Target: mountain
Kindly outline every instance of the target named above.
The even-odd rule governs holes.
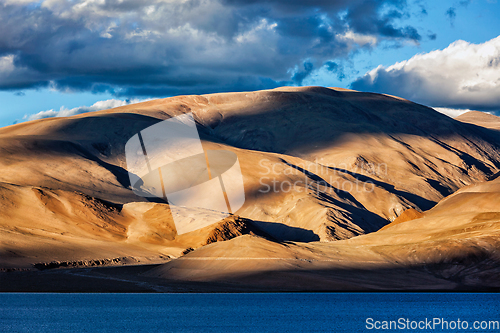
[[[210,244],[173,261],[159,266],[147,272],[149,276],[187,281],[224,282],[233,285],[243,285],[255,288],[283,290],[417,290],[487,290],[500,287],[498,276],[500,272],[500,227],[500,177],[492,181],[466,187],[443,200],[421,217],[394,225],[380,231],[346,240],[333,242],[293,243],[277,243],[250,235],[238,237],[225,242]]]
[[[361,288],[422,287],[453,288],[461,285],[474,286],[463,272],[458,282],[441,272],[444,263],[452,265],[456,259],[484,274],[476,259],[494,263],[495,213],[498,194],[495,176],[500,170],[500,137],[493,116],[477,114],[452,119],[430,108],[393,96],[322,87],[286,87],[265,91],[172,97],[64,118],[48,118],[0,128],[0,265],[4,270],[60,267],[165,263],[144,274],[150,278],[186,281],[230,281],[262,287],[278,284],[279,276],[284,277],[284,286],[299,288],[295,276],[320,283],[318,289]],[[205,150],[228,150],[237,154],[242,171],[246,198],[243,207],[218,223],[186,234],[177,235],[168,204],[148,201],[132,193],[126,165],[125,144],[136,133],[163,120],[192,112]],[[189,219],[206,219],[218,212],[200,209],[189,211]],[[407,282],[394,278],[394,272],[406,272],[407,267],[410,271]],[[356,272],[367,272],[357,282],[349,284],[346,280]],[[265,278],[266,283],[254,283],[272,271],[276,280]],[[484,197],[466,198],[466,193],[484,193]]]
[[[463,114],[455,118],[455,119],[465,123],[468,123],[491,129],[500,130],[500,118],[496,116],[484,112],[474,111],[470,111]]]

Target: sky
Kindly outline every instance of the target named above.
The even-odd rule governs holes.
[[[46,117],[65,116],[123,105],[153,98],[162,98],[182,94],[196,94],[267,89],[283,86],[321,85],[397,95],[435,108],[454,117],[468,110],[476,110],[500,114],[500,3],[496,0],[380,0],[116,0],[0,0],[0,126]]]

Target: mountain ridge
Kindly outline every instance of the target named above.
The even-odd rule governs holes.
[[[69,117],[37,120],[0,129],[0,180],[2,194],[0,216],[2,244],[1,266],[5,268],[28,267],[36,263],[56,261],[67,262],[137,257],[144,262],[167,262],[165,268],[182,264],[171,258],[196,256],[204,251],[239,242],[252,250],[252,244],[297,244],[299,253],[325,251],[327,257],[339,252],[365,268],[371,260],[383,266],[398,267],[394,262],[366,250],[354,253],[343,244],[364,244],[364,238],[375,244],[385,243],[377,236],[402,232],[414,219],[380,230],[410,209],[425,213],[419,220],[434,221],[433,213],[456,196],[470,188],[492,188],[491,194],[473,200],[495,202],[497,187],[493,179],[500,171],[500,138],[494,128],[486,128],[469,121],[454,120],[427,107],[392,96],[318,87],[285,87],[266,91],[173,97]],[[132,194],[124,156],[124,144],[137,132],[160,121],[192,111],[205,150],[231,150],[238,156],[244,180],[246,203],[228,221],[186,235],[176,236],[167,204],[151,202]],[[201,218],[217,212],[199,210],[190,213],[193,218]],[[43,242],[48,250],[34,251]],[[456,219],[470,223],[476,217]],[[405,261],[416,265],[422,258]],[[34,216],[46,222],[39,223]]]

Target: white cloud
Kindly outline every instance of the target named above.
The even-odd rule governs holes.
[[[4,74],[9,73],[13,71],[15,67],[14,66],[14,55],[8,55],[6,56],[0,57],[0,73]]]
[[[350,44],[356,44],[360,46],[367,46],[365,45],[375,46],[378,42],[377,36],[361,34],[356,33],[351,30],[350,30],[342,34],[336,34],[338,39]]]
[[[82,106],[69,109],[63,106],[57,111],[52,109],[50,110],[41,111],[37,113],[29,115],[25,115],[22,119],[28,121],[46,118],[55,117],[67,117],[79,114],[88,112],[104,110],[135,103],[141,102],[147,100],[132,99],[134,100],[124,100],[110,99],[108,100],[99,101],[90,106]]]
[[[434,107],[434,111],[435,110],[448,116],[452,118],[455,118],[463,114],[474,110],[466,109],[456,109],[448,108]]]
[[[444,49],[416,55],[410,59],[387,67],[380,66],[367,73],[352,84],[353,89],[360,90],[381,92],[399,96],[424,104],[457,109],[500,110],[500,36],[481,44],[474,44],[460,40],[456,41]]]
[[[252,43],[259,42],[263,36],[262,31],[274,31],[277,26],[277,23],[269,23],[266,19],[262,19],[258,24],[249,30],[239,34],[234,38],[239,44],[246,43]]]

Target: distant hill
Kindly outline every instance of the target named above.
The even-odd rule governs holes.
[[[500,131],[500,117],[490,114],[483,112],[475,111],[471,111],[454,118],[457,120],[467,123],[473,124],[487,128],[495,129]]]

